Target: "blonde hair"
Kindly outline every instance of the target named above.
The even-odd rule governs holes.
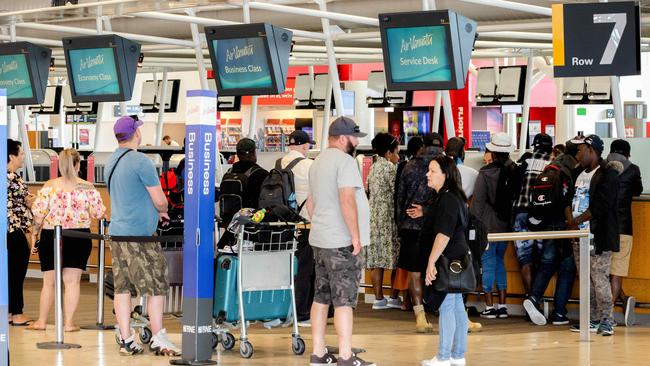
[[[62,151],[59,155],[59,170],[61,175],[65,180],[72,181],[76,181],[78,176],[77,172],[75,168],[80,162],[80,155],[78,151],[74,149],[70,148]]]

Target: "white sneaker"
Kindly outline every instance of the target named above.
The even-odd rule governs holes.
[[[374,300],[374,302],[372,308],[374,310],[378,310],[389,309],[388,303],[388,299],[386,298],[384,298],[380,300]]]
[[[298,322],[298,326],[300,327],[304,327],[309,328],[311,327],[311,321],[312,320],[308,319],[300,322]]]
[[[453,366],[464,366],[466,365],[466,361],[465,358],[462,358],[456,359],[452,357],[451,359],[450,357],[450,364]]]
[[[397,309],[401,309],[402,305],[402,302],[400,298],[398,297],[396,298],[389,298],[387,303],[387,307],[390,308]]]
[[[139,354],[143,352],[143,347],[136,341],[134,336],[132,335],[127,339],[122,339],[121,335],[119,332],[119,328],[115,328],[117,329],[116,333],[118,338],[120,342],[120,354],[127,356]]]
[[[181,356],[181,350],[169,340],[165,329],[161,329],[157,334],[152,337],[152,341],[149,347],[151,351],[157,355],[170,356]]]
[[[437,359],[437,357],[435,357],[429,360],[424,360],[421,362],[421,366],[451,366],[451,362],[450,360],[446,360],[442,361]]]

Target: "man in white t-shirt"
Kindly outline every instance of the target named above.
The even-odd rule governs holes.
[[[369,204],[364,189],[359,169],[355,160],[352,156],[358,143],[358,137],[365,137],[354,121],[346,117],[339,117],[329,126],[329,148],[321,152],[313,164],[309,176],[309,196],[307,204],[312,224],[309,240],[314,252],[316,278],[314,300],[311,311],[313,350],[310,360],[310,366],[332,365],[345,366],[374,366],[374,363],[367,362],[352,354],[351,345],[353,322],[353,310],[357,305],[359,285],[364,265],[361,255],[362,246],[367,246],[370,242]],[[338,334],[339,356],[338,361],[325,347],[325,336],[329,304],[335,307],[335,326]]]
[[[309,219],[309,214],[305,203],[308,197],[309,191],[309,172],[314,160],[307,159],[307,154],[313,142],[308,134],[301,130],[295,130],[289,137],[288,152],[281,160],[281,166],[284,170],[292,164],[294,164],[291,170],[293,174],[296,201],[301,209],[299,214],[303,217]],[[309,230],[301,230],[301,234],[298,238],[298,248],[295,255],[298,259],[298,271],[295,281],[296,307],[296,312],[300,326],[310,326],[310,311],[313,300],[313,294],[312,290],[314,283],[314,264],[313,251],[308,241],[309,234]]]

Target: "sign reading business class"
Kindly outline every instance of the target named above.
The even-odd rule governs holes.
[[[442,26],[427,26],[423,27],[393,28],[386,29],[388,52],[390,56],[391,76],[393,82],[434,82],[441,81],[450,82],[452,74],[449,57],[446,29]]]
[[[607,76],[637,75],[641,73],[640,46],[640,30],[639,7],[637,3],[630,1],[619,2],[572,4],[553,4],[552,11],[554,77]]]
[[[111,48],[91,48],[89,49],[78,49],[69,51],[70,66],[72,73],[72,82],[77,95],[81,96],[102,95],[115,95],[120,93],[119,83],[115,61],[114,50]]]
[[[218,59],[224,61],[218,65],[217,76],[219,77],[222,89],[249,88],[270,88],[272,85],[272,80],[269,68],[269,63],[263,39],[258,37],[252,37],[248,38],[220,40],[213,40],[212,43]]]

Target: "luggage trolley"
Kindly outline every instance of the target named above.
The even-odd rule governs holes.
[[[296,306],[294,281],[295,269],[294,253],[297,247],[297,237],[300,228],[305,223],[287,223],[279,222],[275,223],[245,224],[241,226],[238,236],[238,254],[239,264],[237,270],[237,289],[240,332],[240,355],[244,358],[250,358],[253,354],[253,347],[248,338],[244,301],[244,292],[275,290],[289,290],[291,298],[290,308],[293,319],[292,348],[293,354],[302,355],[306,349],[304,340],[300,337],[297,316],[294,310]],[[234,339],[230,333],[226,332],[225,337]]]

